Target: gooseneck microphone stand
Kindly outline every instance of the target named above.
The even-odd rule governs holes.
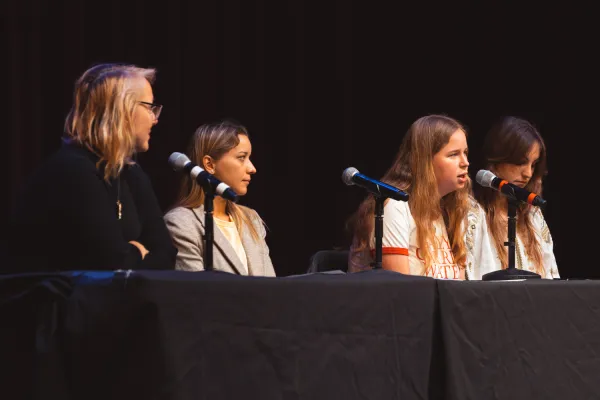
[[[508,248],[508,264],[507,269],[500,270],[491,272],[483,275],[482,278],[483,281],[498,281],[513,280],[534,279],[538,279],[542,278],[539,274],[525,270],[517,269],[515,265],[516,235],[516,217],[519,201],[510,197],[507,197],[508,201],[508,241],[504,243]]]
[[[215,193],[211,185],[208,182],[202,185],[205,197],[204,200],[205,225],[204,244],[204,267],[205,271],[213,271],[213,255],[214,233],[214,222],[213,218]]]
[[[375,260],[369,265],[374,269],[382,269],[382,248],[383,226],[384,201],[389,198],[398,201],[408,201],[409,195],[401,190],[383,182],[372,179],[362,174],[354,167],[350,167],[345,169],[342,175],[342,181],[347,185],[357,185],[362,187],[368,191],[375,198],[375,211],[374,215],[375,219],[374,233],[375,245]]]
[[[383,221],[384,205],[385,197],[381,196],[375,196],[375,227],[374,231],[375,239],[375,260],[373,264],[373,269],[382,269],[382,247],[383,225]]]

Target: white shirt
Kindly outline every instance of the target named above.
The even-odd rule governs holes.
[[[473,265],[472,274],[468,279],[480,279],[484,274],[502,269],[501,268],[501,262],[497,252],[485,218],[482,215],[477,218],[470,218],[470,232],[473,237],[480,237],[468,247],[473,259],[476,254],[479,261]],[[536,207],[532,212],[531,219],[536,237],[541,247],[542,262],[543,272],[540,277],[548,279],[560,278],[553,250],[553,242],[550,232],[543,215],[540,209]],[[534,262],[528,258],[522,241],[517,232],[515,251],[515,267],[521,269],[537,273]]]
[[[431,244],[433,260],[432,265],[426,269],[424,260],[421,255],[421,251],[417,239],[417,227],[407,202],[389,199],[384,206],[382,246],[382,254],[398,254],[408,256],[410,274],[446,279],[460,279],[460,268],[455,262],[445,226],[442,218],[434,222],[435,233]],[[349,265],[349,271],[354,272],[371,268],[370,265],[374,260],[375,237],[372,233],[371,240],[371,248],[359,253],[351,253]]]
[[[213,219],[215,223],[234,249],[242,264],[245,269],[244,275],[249,275],[247,257],[239,233],[234,221],[225,221],[215,217]]]

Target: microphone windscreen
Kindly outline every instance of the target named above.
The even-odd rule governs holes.
[[[343,182],[347,185],[353,185],[352,177],[357,173],[359,173],[357,169],[353,167],[349,167],[343,171],[342,178]]]
[[[487,170],[479,170],[476,175],[476,181],[482,186],[487,187],[491,187],[493,179],[497,177],[491,172]]]
[[[190,162],[189,158],[184,154],[177,152],[173,152],[170,156],[168,162],[171,167],[176,171],[183,169],[188,162]]]

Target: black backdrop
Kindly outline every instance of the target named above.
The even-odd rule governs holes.
[[[392,161],[402,137],[413,120],[428,113],[446,113],[467,125],[472,157],[472,179],[479,166],[476,156],[484,132],[500,115],[511,114],[528,118],[538,126],[549,147],[549,172],[544,193],[549,205],[545,214],[555,241],[555,251],[562,276],[584,275],[595,270],[594,260],[587,255],[594,238],[581,240],[592,216],[580,214],[585,205],[577,206],[590,189],[581,190],[575,199],[566,184],[580,185],[586,182],[581,171],[585,162],[594,165],[594,148],[588,144],[595,134],[592,113],[583,113],[582,99],[593,92],[593,53],[586,44],[592,33],[582,18],[586,11],[571,16],[563,5],[539,7],[498,3],[457,8],[456,4],[385,6],[381,4],[346,1],[202,1],[153,3],[145,1],[52,2],[48,0],[6,1],[2,5],[3,95],[9,106],[5,108],[3,158],[8,165],[3,209],[8,211],[24,178],[60,144],[63,122],[69,108],[74,80],[88,67],[97,62],[127,62],[159,69],[154,98],[165,106],[158,125],[153,130],[150,151],[137,159],[152,179],[162,207],[166,209],[175,198],[178,176],[167,167],[167,157],[174,151],[185,151],[187,140],[198,125],[226,117],[235,118],[248,127],[253,145],[253,159],[258,171],[242,203],[257,209],[269,227],[268,241],[277,274],[286,275],[305,272],[310,255],[320,249],[349,246],[344,224],[365,194],[359,188],[345,186],[339,177],[349,165],[372,177],[380,177]],[[4,226],[9,211],[2,215]]]

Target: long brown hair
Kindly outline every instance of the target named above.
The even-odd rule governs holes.
[[[420,118],[413,123],[404,137],[394,162],[381,180],[410,193],[408,204],[417,227],[418,244],[425,260],[425,270],[430,267],[434,258],[430,248],[435,232],[432,223],[442,217],[445,221],[452,250],[457,264],[463,268],[466,263],[467,250],[464,241],[464,221],[469,209],[469,196],[471,192],[470,179],[463,189],[452,192],[440,199],[433,164],[433,158],[449,141],[451,136],[458,130],[466,131],[462,125],[456,120],[444,115],[429,115]],[[354,230],[353,252],[360,252],[370,247],[374,228],[374,213],[375,201],[373,196],[369,196],[362,203],[350,221],[350,225]]]
[[[239,135],[249,136],[247,129],[242,125],[233,121],[222,121],[217,123],[205,124],[196,129],[188,145],[187,154],[192,162],[205,168],[202,158],[207,155],[216,161],[240,143]],[[196,208],[204,204],[205,193],[202,187],[186,173],[182,179],[179,195],[174,207]],[[237,229],[241,234],[243,225],[247,226],[252,237],[256,241],[260,241],[260,236],[252,222],[251,210],[227,199],[226,208],[226,213],[231,215]]]
[[[509,115],[500,119],[490,130],[485,137],[483,149],[483,155],[485,168],[494,171],[496,164],[511,164],[520,165],[527,161],[527,157],[533,145],[538,142],[540,152],[540,156],[533,170],[532,176],[525,188],[530,191],[542,195],[542,179],[547,173],[546,146],[538,130],[527,120]],[[506,203],[507,199],[497,191],[478,186],[474,191],[475,196],[486,212],[487,222],[503,269],[508,267],[508,257],[505,242],[507,238],[507,223],[501,214],[497,212],[497,205]],[[522,240],[527,256],[536,266],[536,272],[543,272],[542,258],[540,244],[535,234],[531,216],[535,209],[527,204],[521,204],[517,210],[517,231]]]
[[[101,157],[98,164],[105,163],[104,178],[107,182],[110,177],[116,177],[127,163],[131,163],[131,158],[135,150],[135,142],[133,116],[139,94],[134,81],[140,78],[145,78],[150,84],[154,82],[156,73],[155,69],[140,68],[133,65],[109,64],[99,64],[85,71],[75,84],[73,104],[65,122],[65,141],[74,142],[87,148]]]

